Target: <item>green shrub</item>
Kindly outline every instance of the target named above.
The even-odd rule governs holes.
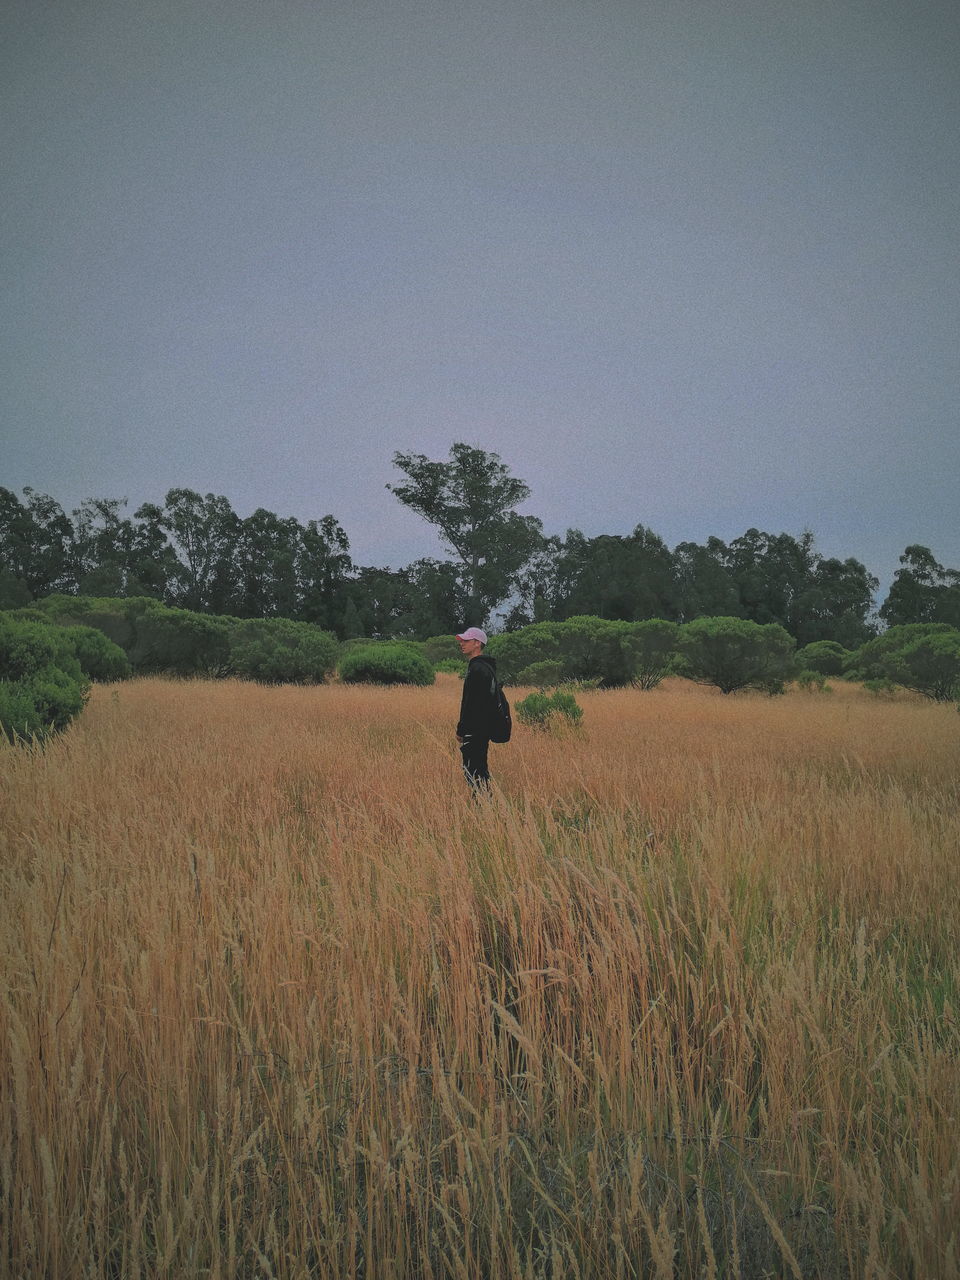
[[[58,628],[58,637],[61,643],[67,646],[77,660],[83,673],[89,678],[98,682],[109,682],[127,679],[131,673],[131,666],[123,649],[109,639],[102,631],[91,626],[75,625]]]
[[[230,634],[237,621],[231,618],[199,614],[191,611],[171,608],[152,602],[152,606],[135,619],[135,640],[129,657],[135,669],[150,672],[166,672],[177,675],[220,674],[230,669]]]
[[[63,626],[84,625],[99,630],[130,657],[137,644],[137,620],[150,610],[165,607],[153,597],[100,597],[54,594],[35,602],[33,607],[44,615],[47,621]]]
[[[823,676],[831,676],[838,677],[842,675],[845,663],[850,659],[851,652],[835,641],[816,641],[801,648],[796,655],[796,661],[802,672],[818,673]]]
[[[69,644],[59,638],[59,629],[42,622],[16,621],[0,614],[0,728],[10,741],[39,739],[63,729],[82,710],[87,698],[89,684]]]
[[[851,653],[844,663],[843,673],[847,678],[864,682],[879,679],[889,679],[888,661],[891,655],[909,645],[937,634],[955,634],[955,629],[945,623],[914,623],[893,626]]]
[[[32,605],[10,609],[3,611],[3,616],[10,620],[21,622],[25,621],[45,623],[49,621],[43,611]]]
[[[455,674],[463,678],[466,671],[466,665],[464,660],[461,655],[460,659],[446,658],[434,663],[434,671],[438,673]]]
[[[564,719],[571,725],[576,726],[582,721],[583,711],[572,694],[563,690],[556,690],[551,694],[541,691],[533,692],[517,704],[516,713],[520,722],[530,727],[541,729],[547,729],[557,716]]]
[[[455,635],[432,636],[421,642],[422,651],[430,663],[437,669],[443,669],[438,665],[445,661],[454,661],[463,665],[464,661]]]
[[[30,686],[26,681],[14,681],[0,680],[0,729],[6,738],[12,742],[33,740],[43,736],[43,727]]]
[[[426,658],[410,645],[385,643],[352,648],[340,659],[339,670],[340,677],[345,683],[410,684],[423,686],[434,684],[434,670]]]
[[[238,676],[269,684],[292,683],[321,683],[335,667],[337,658],[337,642],[334,636],[311,624],[283,619],[249,619],[234,623],[229,633],[230,667]]]
[[[864,689],[876,696],[880,697],[891,698],[897,691],[897,685],[892,681],[883,677],[869,679],[862,682]]]
[[[492,636],[485,650],[486,654],[496,660],[498,676],[504,684],[516,684],[521,671],[535,663],[559,660],[561,656],[559,638],[560,629],[563,624],[545,622],[530,625],[513,632],[507,632]]]
[[[960,691],[960,631],[955,630],[932,634],[916,639],[886,655],[883,665],[887,676],[901,685],[936,701],[951,701]]]
[[[57,662],[58,658],[67,658],[67,651],[56,640],[56,629],[43,622],[16,621],[6,614],[0,614],[0,679],[11,681],[29,680],[43,669]],[[73,665],[65,668],[81,680],[81,672],[75,658],[69,658]]]
[[[677,654],[679,631],[677,624],[661,619],[651,619],[629,625],[623,636],[622,642],[633,684],[643,690],[649,691],[657,686],[668,672],[670,664]]]
[[[41,726],[40,737],[49,732],[60,732],[83,710],[89,693],[89,684],[81,677],[76,677],[58,665],[49,665],[33,676],[29,682],[24,682],[33,700]]]
[[[516,683],[523,686],[534,686],[541,688],[555,687],[562,682],[564,675],[563,663],[559,661],[552,661],[548,660],[531,664],[517,674]]]
[[[627,638],[637,624],[585,616],[573,616],[557,626],[561,656],[566,677],[575,680],[599,679],[603,687],[615,687],[628,684],[633,676],[633,659],[627,648]]]
[[[801,670],[796,677],[796,682],[799,688],[806,692],[830,692],[830,688],[826,683],[826,677],[818,671],[812,670]]]
[[[783,692],[783,680],[791,674],[794,658],[795,640],[778,624],[761,625],[745,619],[726,617],[703,617],[680,627],[680,650],[687,663],[691,677],[699,682],[716,686],[724,694],[751,687],[770,693]]]

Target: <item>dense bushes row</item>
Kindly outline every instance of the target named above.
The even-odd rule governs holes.
[[[360,640],[339,645],[333,636],[310,624],[282,619],[238,619],[169,608],[149,598],[105,599],[59,595],[0,615],[0,721],[8,737],[37,737],[63,727],[84,705],[90,680],[120,680],[132,672],[241,677],[268,683],[321,683],[337,666],[344,682],[430,685],[436,669],[464,671],[455,637],[442,635],[423,642]],[[488,648],[505,683],[550,688],[569,681],[652,689],[669,673],[712,684],[726,694],[745,687],[779,693],[787,679],[798,679],[804,688],[821,688],[826,676],[860,680],[873,688],[902,686],[939,700],[960,697],[960,631],[945,624],[915,624],[893,627],[853,652],[827,640],[796,651],[793,639],[779,624],[762,625],[739,618],[700,618],[682,625],[657,619],[632,623],[582,616],[559,622],[543,622],[492,637]]]
[[[93,628],[120,649],[128,670],[111,674],[93,674],[96,679],[114,679],[132,671],[139,674],[166,673],[181,676],[204,675],[234,675],[267,683],[306,683],[322,681],[336,667],[337,643],[333,636],[310,624],[283,619],[241,619],[203,614],[165,606],[147,597],[116,599],[54,595],[36,603],[30,610],[17,610],[5,616],[40,618],[67,628],[80,624]]]
[[[579,616],[562,623],[542,623],[491,638],[488,652],[497,659],[500,676],[507,683],[547,686],[567,681],[598,680],[602,687],[614,687],[631,683],[643,689],[652,689],[668,674],[681,674],[716,685],[724,692],[746,687],[778,688],[791,674],[794,658],[794,640],[777,624],[762,625],[736,618],[701,618],[683,626],[658,619],[634,623]]]
[[[799,679],[806,688],[821,687],[826,676],[899,685],[938,700],[960,698],[960,631],[945,624],[915,624],[892,627],[853,652],[832,641],[816,642],[796,651],[792,637],[778,624],[762,625],[739,618],[700,618],[682,625],[659,620],[629,623],[580,616],[562,623],[540,623],[492,638],[487,652],[497,658],[500,675],[506,683],[551,687],[566,681],[593,679],[608,687],[631,683],[646,690],[655,687],[666,674],[680,675],[716,686],[725,693],[748,687],[778,693],[786,680]]]

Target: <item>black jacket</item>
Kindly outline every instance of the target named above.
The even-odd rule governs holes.
[[[495,682],[496,662],[494,658],[481,655],[470,660],[464,681],[459,719],[455,733],[460,737],[489,737],[491,719],[495,704]]]

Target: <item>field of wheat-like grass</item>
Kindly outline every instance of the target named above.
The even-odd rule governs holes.
[[[451,675],[430,689],[307,688],[145,680],[97,690],[79,722],[44,750],[0,749],[0,1093],[0,1274],[22,1277],[612,1277],[948,1277],[960,1275],[960,719],[953,708],[838,687],[833,694],[723,697],[676,680],[653,692],[585,692],[583,729],[550,735],[517,728],[511,745],[490,750],[496,790],[482,803],[469,800],[451,735],[461,686]]]

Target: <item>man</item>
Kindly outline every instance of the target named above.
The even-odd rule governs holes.
[[[469,660],[464,681],[459,719],[456,730],[462,758],[464,774],[474,793],[489,790],[488,750],[490,738],[490,727],[495,707],[495,659],[482,656],[487,640],[487,634],[479,627],[470,627],[456,637],[462,654]]]

